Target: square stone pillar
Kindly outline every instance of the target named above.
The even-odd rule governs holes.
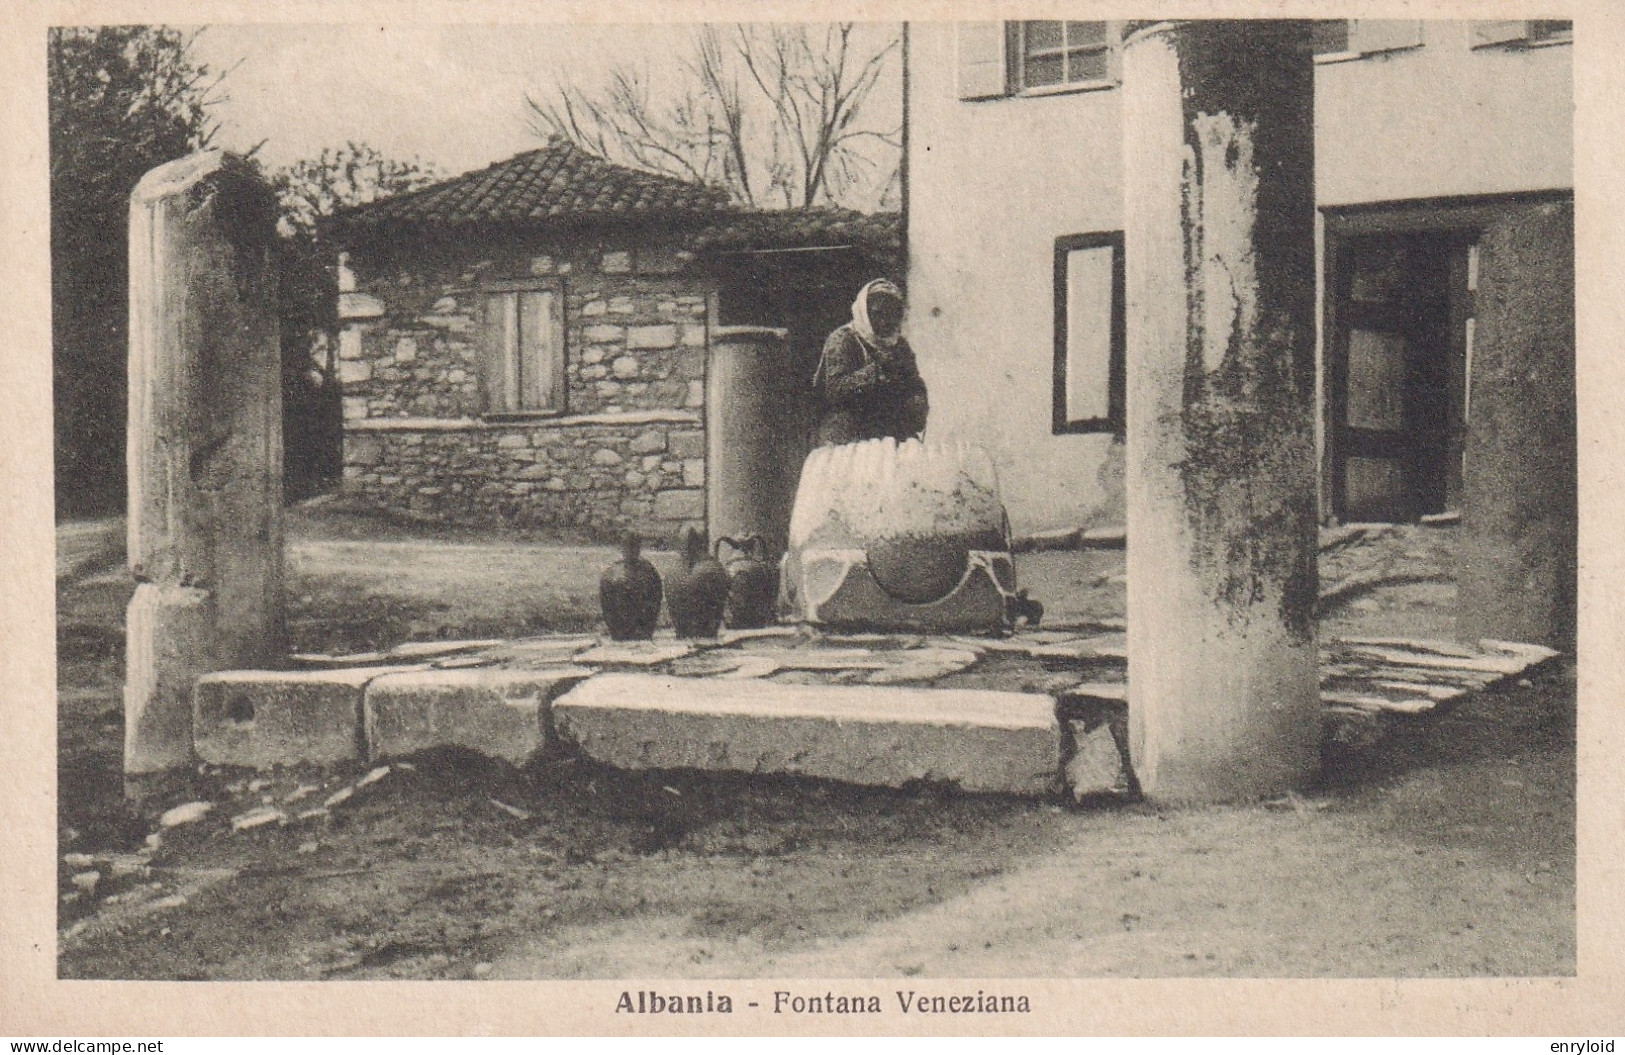
[[[1458,546],[1458,629],[1466,640],[1485,638],[1536,643],[1571,652],[1575,646],[1578,546],[1574,238],[1572,202],[1519,205],[1488,225],[1481,237],[1464,472],[1463,515]]]
[[[283,578],[281,377],[273,251],[276,213],[275,196],[243,160],[209,150],[161,166],[146,174],[132,193],[129,246],[128,555],[138,585],[127,614],[125,771],[131,776],[183,765],[192,758],[191,693],[197,675],[220,668],[274,666],[285,652],[282,594]]]
[[[1130,749],[1138,781],[1151,799],[1202,803],[1278,794],[1306,783],[1317,773],[1320,732],[1316,645],[1316,481],[1314,435],[1314,74],[1307,21],[1187,21],[1138,24],[1125,41],[1123,72],[1127,310],[1126,437]]]

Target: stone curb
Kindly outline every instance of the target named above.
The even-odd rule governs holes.
[[[943,782],[968,791],[1031,795],[1053,794],[1060,782],[1063,738],[1052,697],[1028,693],[865,686],[817,686],[611,673],[587,680],[553,702],[553,717],[560,736],[596,761],[623,769],[685,769],[808,776],[866,785],[898,787],[918,782]]]
[[[362,701],[363,738],[370,761],[395,758],[438,747],[461,747],[523,767],[549,747],[549,705],[555,696],[595,673],[590,667],[566,666],[550,670],[481,669],[420,671],[385,675],[366,684]]]
[[[264,768],[299,763],[329,764],[362,758],[361,713],[363,692],[368,682],[385,674],[421,668],[414,666],[308,671],[239,670],[208,673],[197,680],[193,695],[193,743],[197,756],[206,763]]]

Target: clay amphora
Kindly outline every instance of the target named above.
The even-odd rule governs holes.
[[[737,538],[721,537],[717,544],[717,558],[721,559],[724,544],[733,549],[734,555],[724,563],[729,579],[729,589],[726,609],[726,626],[735,629],[753,629],[767,626],[776,621],[778,578],[777,571],[765,560],[765,545],[759,536],[752,534]]]
[[[654,566],[642,558],[640,541],[635,534],[628,533],[623,540],[622,558],[605,569],[600,580],[600,600],[604,619],[613,640],[650,640],[658,619],[662,595],[661,579]]]
[[[708,554],[705,536],[691,527],[685,527],[678,540],[682,556],[681,566],[665,579],[665,589],[667,603],[677,635],[682,638],[708,638],[716,636],[721,623],[728,595],[729,583],[727,573],[719,561]]]

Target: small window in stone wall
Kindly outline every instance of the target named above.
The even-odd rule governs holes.
[[[483,301],[482,369],[486,414],[562,413],[566,410],[565,355],[562,289],[556,286],[529,286],[522,288],[500,288],[487,291]]]

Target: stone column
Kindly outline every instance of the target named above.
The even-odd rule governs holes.
[[[797,421],[797,399],[805,397],[791,368],[786,330],[753,326],[731,326],[712,329],[706,375],[707,454],[706,463],[707,519],[711,543],[722,537],[754,534],[763,537],[770,561],[777,560],[785,549],[801,464],[801,443],[790,424]]]
[[[1575,362],[1574,236],[1572,203],[1520,205],[1487,227],[1480,242],[1459,552],[1459,630],[1462,638],[1525,641],[1571,651],[1575,643],[1577,571],[1577,456]]]
[[[273,665],[284,654],[282,595],[281,394],[275,270],[272,259],[276,201],[269,190],[240,159],[209,150],[149,171],[132,194],[129,244],[130,282],[128,462],[128,555],[138,585],[127,612],[125,771],[133,776],[184,765],[192,757],[191,694],[196,676],[216,669]]]
[[[1188,21],[1141,24],[1130,31],[1123,56],[1125,226],[1127,297],[1127,517],[1130,749],[1137,778],[1148,797],[1170,801],[1221,801],[1280,793],[1305,784],[1317,771],[1320,736],[1316,644],[1317,558],[1314,441],[1314,246],[1313,71],[1307,21]]]

